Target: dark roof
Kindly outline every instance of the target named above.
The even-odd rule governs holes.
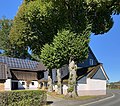
[[[10,57],[0,56],[0,62],[6,64],[7,64],[8,68],[11,69],[15,69],[28,70],[37,71],[44,70],[48,69],[41,63],[43,62],[38,62],[24,59],[12,58]]]
[[[44,78],[43,78],[38,81],[40,82],[48,82],[48,79]]]
[[[95,61],[98,63],[99,63],[97,59],[92,50],[89,45],[89,51],[92,55],[93,56]]]
[[[99,63],[96,65],[88,67],[80,68],[77,70],[77,80],[81,79],[82,77],[87,76],[87,78],[92,78],[96,73],[100,67],[101,66],[103,65]],[[62,78],[62,80],[68,79],[69,77],[69,72],[68,75]],[[105,74],[105,70],[104,72],[107,80],[108,79],[109,79],[106,73]]]
[[[6,80],[7,78],[7,68],[6,64],[0,63],[0,80]]]
[[[77,69],[77,79],[79,79],[83,77],[84,76],[88,75],[89,73],[89,77],[93,75],[94,74],[96,70],[96,66],[89,66],[91,67],[86,67]],[[64,81],[64,79],[68,79],[69,77],[69,72],[68,75],[62,78]],[[94,71],[93,72],[93,70],[94,70]],[[90,72],[91,72],[91,73],[90,74]]]
[[[87,76],[87,78],[92,78],[96,73],[100,67],[101,65],[102,69],[103,67],[101,63],[97,63],[99,64],[93,66],[82,68],[77,70],[77,77],[78,75],[77,79],[81,79],[83,76]],[[105,74],[105,70],[104,73],[106,77],[106,79],[109,79],[106,73]],[[103,69],[103,70],[104,70],[105,69]]]

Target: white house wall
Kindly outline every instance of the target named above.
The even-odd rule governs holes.
[[[106,80],[104,80],[92,79],[88,78],[87,81],[89,88],[89,90],[106,90]]]
[[[6,91],[11,90],[11,79],[7,79],[5,83],[4,82],[5,88]]]
[[[29,88],[30,89],[38,89],[38,82],[36,81],[31,81],[35,83],[34,84],[33,86],[32,83],[30,83]]]
[[[26,89],[26,86],[26,82],[24,81],[18,81],[18,89]],[[22,85],[22,82],[24,82],[25,84],[25,85]]]
[[[18,82],[18,89],[27,89],[27,85],[26,82],[25,81],[19,80],[20,81],[16,80],[12,80],[12,82]],[[38,89],[38,82],[36,81],[31,81],[31,83],[29,85],[29,89]],[[22,81],[23,82],[26,84],[24,85],[22,85]],[[34,82],[34,85],[32,85],[32,82]]]
[[[77,88],[77,92],[79,96],[90,95],[106,95],[106,80],[99,80],[87,78],[87,84],[78,84]]]

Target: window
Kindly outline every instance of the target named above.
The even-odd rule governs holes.
[[[22,82],[22,85],[25,85],[25,82]]]
[[[32,85],[34,85],[34,82],[31,82]]]
[[[47,88],[47,82],[44,83],[45,88]]]
[[[38,79],[44,78],[44,72],[39,72],[38,75]]]
[[[90,65],[93,65],[93,59],[90,59]]]
[[[63,75],[63,70],[61,70],[61,75]]]

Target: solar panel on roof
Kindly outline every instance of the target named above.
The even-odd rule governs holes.
[[[5,63],[11,68],[18,68],[31,69],[35,69],[38,63],[39,62],[28,60],[22,59],[12,58],[8,57],[0,56],[0,62]]]

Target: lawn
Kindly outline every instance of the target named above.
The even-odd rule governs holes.
[[[57,92],[48,92],[48,95],[52,96],[52,97],[57,99],[58,98],[62,98],[68,100],[82,100],[80,101],[85,100],[98,98],[98,96],[78,96],[74,98],[71,98],[65,95],[61,94],[62,95],[55,93]]]

